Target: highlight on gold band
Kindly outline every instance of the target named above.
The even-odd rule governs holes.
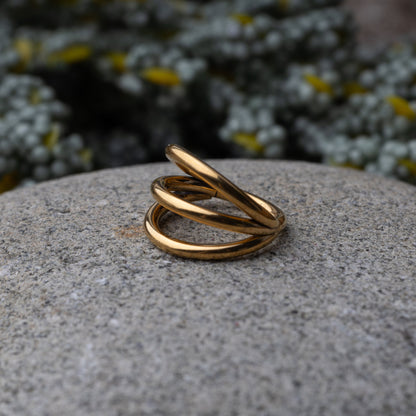
[[[209,260],[230,258],[244,255],[256,251],[272,242],[286,226],[286,219],[282,210],[261,198],[248,192],[242,190],[206,163],[185,149],[177,145],[169,145],[166,149],[166,156],[186,173],[191,176],[166,176],[155,179],[151,186],[151,192],[156,201],[150,208],[145,216],[144,225],[147,236],[160,249],[180,257]],[[167,212],[171,212],[206,225],[226,230],[249,235],[249,237],[228,243],[212,244],[197,244],[179,240],[163,233],[160,224],[162,218]],[[202,200],[209,199],[214,197],[229,201],[251,218],[239,217],[211,210],[193,203]]]

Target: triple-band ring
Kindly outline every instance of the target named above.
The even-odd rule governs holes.
[[[186,173],[191,176],[167,176],[158,178],[152,182],[151,191],[157,202],[151,206],[145,217],[144,226],[147,236],[157,247],[169,253],[182,257],[207,260],[214,259],[224,259],[244,255],[257,250],[271,243],[286,226],[286,219],[283,211],[279,208],[257,196],[242,190],[214,169],[197,157],[182,147],[175,145],[169,145],[166,149],[166,156]],[[163,233],[160,226],[160,220],[169,211],[203,224],[231,231],[250,235],[250,237],[230,243],[212,244],[196,244],[175,239]],[[214,197],[230,201],[251,218],[238,217],[217,212],[192,203]]]

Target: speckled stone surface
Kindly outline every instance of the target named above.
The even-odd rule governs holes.
[[[288,214],[288,228],[269,248],[249,257],[227,262],[208,262],[179,259],[159,251],[146,239],[141,225],[145,211],[152,201],[149,190],[151,180],[160,175],[181,172],[169,163],[105,171],[68,178],[0,195],[0,415],[111,415],[177,415],[410,416],[416,414],[416,188],[405,184],[350,171],[309,164],[235,160],[211,163],[242,187],[276,203]],[[165,226],[177,235],[196,235],[202,239],[219,239],[222,231],[210,231],[173,218]]]

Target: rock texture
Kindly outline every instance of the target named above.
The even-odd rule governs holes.
[[[225,262],[191,261],[170,256],[153,247],[142,231],[143,216],[152,199],[148,188],[152,179],[160,175],[180,172],[174,165],[162,163],[74,176],[1,195],[0,204],[0,415],[179,415],[408,416],[416,414],[416,187],[356,172],[303,163],[234,160],[211,162],[214,166],[245,189],[271,200],[288,214],[288,228],[269,248],[249,257]],[[202,239],[220,239],[221,231],[209,230],[173,217],[165,226],[174,234]]]

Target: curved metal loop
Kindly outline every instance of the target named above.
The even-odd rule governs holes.
[[[278,227],[277,213],[271,214],[263,205],[258,203],[249,197],[246,192],[241,189],[213,168],[185,149],[177,145],[168,145],[166,149],[166,156],[186,173],[204,182],[217,191],[218,195],[231,202],[252,218],[261,224],[270,228],[274,228]]]
[[[176,145],[169,145],[166,150],[166,155],[184,171],[193,176],[167,176],[158,178],[152,182],[151,190],[154,197],[157,202],[151,206],[145,217],[144,225],[147,236],[159,248],[169,253],[188,258],[201,259],[224,259],[244,255],[257,250],[269,244],[286,227],[286,219],[282,210],[272,204],[257,196],[242,190],[204,162],[186,150]],[[170,237],[163,233],[160,226],[160,220],[169,211],[203,224],[226,230],[250,235],[250,237],[233,242],[221,244],[196,244],[183,241]],[[231,202],[252,218],[247,218],[230,215],[214,211],[193,203],[193,202],[208,199],[215,197]]]
[[[180,195],[174,193],[180,191],[200,195],[202,199],[208,199],[216,196],[222,199],[227,200],[222,195],[218,195],[217,191],[192,178],[190,182],[188,177],[172,176],[158,178],[152,183],[151,190],[156,201],[167,209],[177,214],[201,223],[226,230],[241,233],[255,235],[269,235],[278,232],[281,227],[284,216],[283,211],[264,200],[254,195],[247,193],[248,197],[252,199],[255,203],[262,204],[268,212],[272,214],[276,211],[279,215],[278,227],[274,228],[265,227],[252,219],[234,216],[221,213],[211,210],[189,202]]]

